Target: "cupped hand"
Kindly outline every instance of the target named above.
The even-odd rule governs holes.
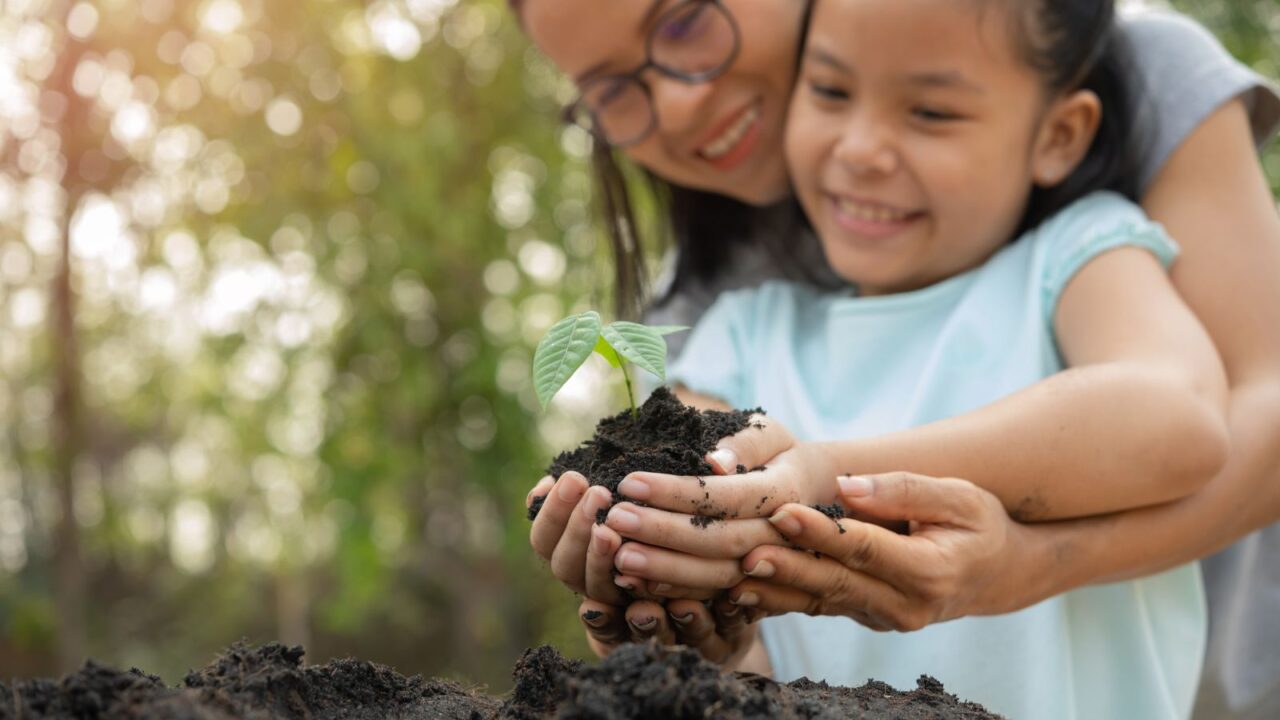
[[[715,473],[707,476],[679,476],[646,472],[631,473],[618,485],[620,495],[652,507],[679,513],[725,519],[768,517],[781,505],[791,502],[810,504],[831,502],[835,495],[834,479],[842,471],[821,444],[797,441],[782,424],[763,415],[754,415],[748,427],[731,437],[723,439],[707,458]]]
[[[598,656],[604,657],[620,644],[627,642],[643,642],[653,637],[665,645],[680,644],[693,648],[707,659],[731,669],[740,667],[751,652],[758,635],[757,627],[747,623],[746,612],[722,597],[711,603],[689,599],[667,601],[665,608],[657,602],[642,600],[621,608],[586,599],[579,607],[579,616],[586,630],[589,645]]]
[[[996,614],[1013,610],[1016,580],[1027,528],[1012,520],[994,495],[964,480],[935,478],[905,473],[893,473],[874,476],[840,479],[840,500],[846,509],[873,517],[909,521],[905,535],[873,523],[850,519],[836,520],[803,505],[787,504],[769,519],[779,532],[803,550],[774,546],[761,546],[748,553],[740,565],[748,577],[731,590],[728,596],[739,605],[770,615],[790,612],[849,616],[871,629],[908,631],[967,615]]]
[[[585,477],[575,472],[564,472],[557,481],[545,477],[527,496],[526,505],[531,506],[535,496],[545,498],[530,531],[530,542],[535,552],[550,565],[553,575],[574,592],[609,605],[623,605],[630,599],[615,582],[613,570],[615,552],[622,544],[622,539],[616,532],[596,523],[597,513],[608,507],[612,500],[611,493],[604,487],[589,487]]]

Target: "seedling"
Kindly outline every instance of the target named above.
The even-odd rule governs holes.
[[[612,366],[622,371],[633,419],[637,416],[635,396],[626,366],[629,361],[665,382],[666,342],[662,336],[687,329],[679,326],[650,327],[638,323],[618,321],[605,325],[596,311],[588,311],[562,319],[552,326],[536,348],[533,365],[535,391],[544,409],[573,374],[593,352],[600,354]]]

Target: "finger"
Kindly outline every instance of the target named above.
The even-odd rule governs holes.
[[[577,472],[566,472],[555,482],[531,528],[530,541],[535,552],[544,560],[549,561],[564,531],[569,518],[588,486],[586,478]]]
[[[651,596],[666,600],[686,599],[700,601],[710,599],[723,591],[715,589],[692,588],[681,586],[674,586],[668,583],[655,581],[645,581],[645,586]]]
[[[549,476],[545,476],[530,490],[526,497],[526,508],[531,508],[535,497],[544,497],[550,490],[554,483],[554,478]]]
[[[780,508],[769,520],[779,532],[797,546],[828,556],[848,568],[866,572],[879,577],[888,578],[911,568],[914,561],[918,560],[913,549],[914,540],[877,525],[846,518],[835,520],[812,508],[796,504],[788,504]],[[744,562],[743,571],[755,571]]]
[[[607,654],[614,646],[629,639],[630,635],[625,623],[623,609],[586,598],[579,606],[579,617],[597,654],[602,656]]]
[[[622,545],[622,539],[617,533],[605,526],[592,524],[590,531],[584,573],[584,584],[586,597],[612,605],[625,605],[626,598],[614,581],[614,559],[617,549]]]
[[[615,556],[615,566],[622,573],[674,586],[704,589],[722,589],[730,587],[740,581],[743,576],[737,560],[701,558],[633,542],[625,544]]]
[[[624,595],[624,603],[629,603],[638,600],[662,600],[648,591],[646,579],[624,574],[619,574],[614,577],[614,583]]]
[[[732,475],[753,470],[762,466],[795,444],[794,436],[782,425],[761,414],[752,414],[747,427],[730,437],[720,440],[715,449],[706,458],[718,475]]]
[[[800,489],[790,469],[783,463],[762,470],[741,475],[692,477],[643,472],[632,473],[622,480],[617,491],[626,498],[665,510],[717,518],[742,518],[765,517],[782,504],[801,501]]]
[[[820,608],[820,602],[814,595],[794,587],[752,578],[748,578],[728,591],[729,602],[742,609],[751,608],[760,610],[769,615],[792,613],[816,613]]]
[[[806,551],[767,546],[752,551],[743,561],[743,568],[750,568],[754,579],[762,579],[781,586],[789,587],[814,597],[818,605],[802,611],[812,614],[850,614],[861,611],[878,617],[889,616],[894,609],[903,606],[904,598],[892,585],[877,577],[846,566],[830,556],[817,557]],[[749,600],[744,602],[742,595],[730,593],[739,604],[750,605]]]
[[[747,626],[750,620],[743,606],[737,604],[727,595],[723,595],[712,603],[713,617],[715,621],[717,634],[732,644],[736,641],[739,636],[747,630]]]
[[[550,565],[552,572],[558,579],[576,592],[585,592],[585,570],[587,559],[587,548],[597,514],[612,502],[612,495],[607,488],[597,486],[589,489],[579,502],[577,507],[571,515],[563,533],[552,554]]]
[[[716,632],[716,621],[711,611],[704,603],[691,600],[675,600],[667,603],[667,611],[675,632],[676,641],[694,649],[707,659],[717,662],[726,657],[732,649],[730,644]]]
[[[629,628],[632,641],[637,642],[645,642],[651,638],[655,638],[664,645],[675,645],[675,635],[665,610],[661,604],[653,601],[636,601],[626,608],[626,620]]]
[[[706,518],[640,506],[624,501],[613,507],[606,518],[606,525],[628,539],[705,558],[738,559],[755,547],[765,544],[778,544],[785,541],[766,519],[745,519],[707,522]]]
[[[863,476],[843,476],[838,479],[841,499],[847,507],[879,517],[965,527],[970,527],[992,507],[991,502],[1000,503],[993,496],[967,481],[953,478],[938,478],[902,472]]]

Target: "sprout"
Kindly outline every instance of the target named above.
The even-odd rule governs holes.
[[[624,378],[633,419],[637,414],[634,392],[626,367],[627,361],[664,380],[667,348],[663,336],[687,329],[679,326],[649,327],[638,323],[619,321],[605,325],[597,311],[587,311],[561,320],[551,327],[540,342],[535,352],[533,366],[535,391],[544,409],[572,375],[593,352],[600,354],[614,367],[620,369]]]

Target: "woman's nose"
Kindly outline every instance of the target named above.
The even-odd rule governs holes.
[[[834,156],[848,171],[856,175],[887,175],[894,172],[898,165],[898,155],[891,133],[881,124],[866,118],[854,118],[846,125],[840,138],[835,147]]]
[[[658,132],[671,133],[680,133],[696,129],[698,124],[710,120],[705,116],[706,101],[711,95],[713,82],[690,83],[673,78],[662,76],[653,76],[648,80],[657,121],[656,125]]]

